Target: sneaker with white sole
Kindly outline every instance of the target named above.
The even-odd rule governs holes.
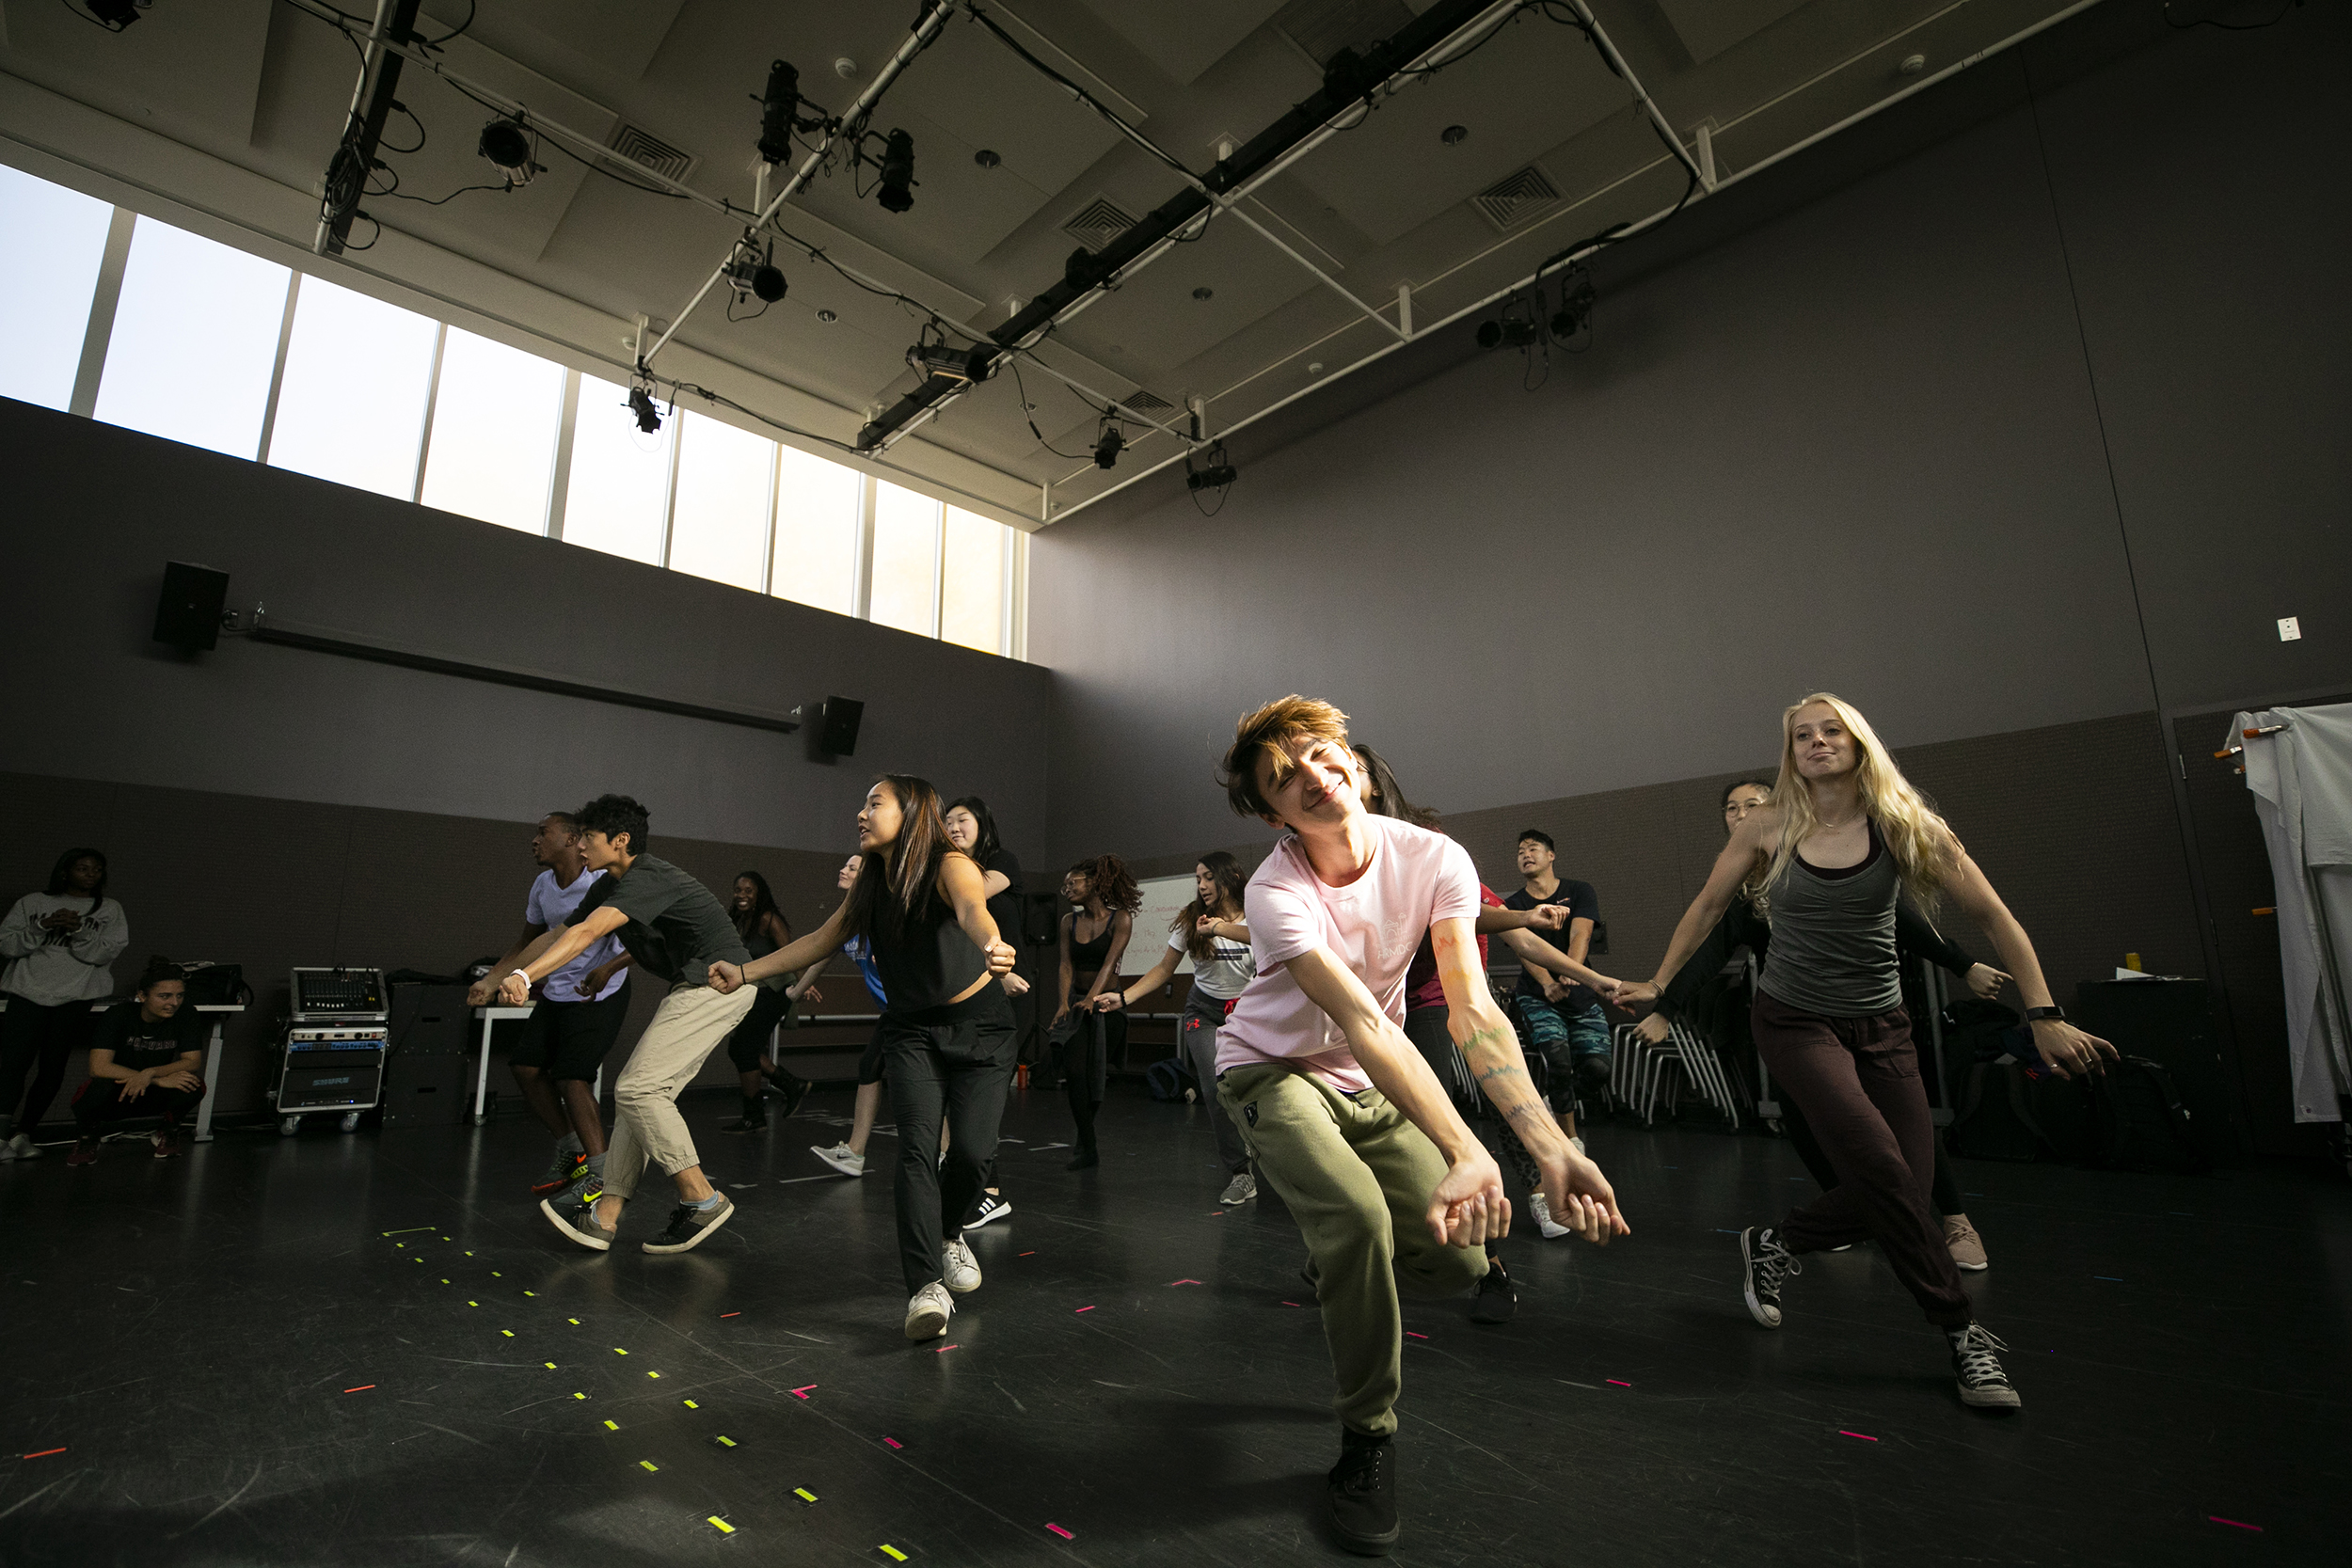
[[[1965,1214],[1943,1215],[1942,1224],[1946,1242],[1956,1267],[1968,1272],[1983,1272],[1989,1270],[1989,1260],[1981,1239]]]
[[[999,1195],[983,1190],[976,1200],[969,1216],[964,1222],[964,1229],[978,1227],[1009,1216],[1012,1212],[1012,1205]]]
[[[1220,1196],[1219,1201],[1228,1206],[1236,1206],[1251,1200],[1257,1196],[1258,1186],[1255,1176],[1246,1170],[1234,1175]]]
[[[1972,1323],[1964,1328],[1945,1331],[1952,1352],[1959,1394],[1964,1405],[1974,1408],[2017,1411],[2023,1403],[1994,1353],[2009,1347],[1979,1323]]]
[[[551,1225],[575,1243],[591,1250],[609,1251],[616,1238],[617,1229],[601,1225],[596,1218],[594,1201],[577,1200],[559,1207],[550,1199],[543,1199],[539,1207]]]
[[[944,1336],[954,1310],[953,1302],[945,1285],[937,1280],[919,1289],[910,1300],[904,1325],[905,1337],[914,1342]]]
[[[707,1207],[691,1203],[680,1203],[673,1212],[668,1225],[660,1236],[642,1244],[647,1254],[665,1255],[689,1251],[700,1244],[732,1217],[736,1205],[723,1194],[717,1194],[716,1202]]]
[[[530,1188],[534,1196],[547,1197],[558,1195],[575,1180],[585,1168],[587,1156],[582,1152],[560,1150],[555,1153],[548,1171]]]
[[[1536,1220],[1540,1232],[1545,1239],[1555,1239],[1572,1234],[1571,1228],[1557,1223],[1551,1215],[1546,1196],[1540,1191],[1529,1194],[1527,1205],[1529,1211]]]
[[[30,1160],[41,1157],[42,1150],[28,1134],[19,1132],[8,1140],[6,1148],[10,1158],[21,1160]]]
[[[1785,1277],[1801,1273],[1803,1269],[1772,1227],[1748,1227],[1740,1234],[1743,1265],[1743,1300],[1754,1321],[1767,1328],[1779,1328],[1783,1319],[1779,1291]]]
[[[865,1172],[866,1157],[852,1149],[846,1141],[831,1148],[811,1146],[811,1152],[822,1161],[843,1174],[851,1177],[862,1177]]]
[[[943,1281],[950,1291],[959,1293],[966,1293],[979,1288],[982,1282],[982,1274],[967,1243],[960,1237],[947,1243],[943,1249]]]

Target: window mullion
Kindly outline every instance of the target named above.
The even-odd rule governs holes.
[[[561,394],[561,410],[543,535],[560,542],[563,536],[582,380],[578,369],[566,369]]]
[[[67,411],[85,418],[93,417],[136,219],[132,210],[118,206],[114,208],[86,328],[85,341]]]

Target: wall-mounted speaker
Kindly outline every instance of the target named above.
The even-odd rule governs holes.
[[[215,648],[226,601],[230,578],[228,573],[186,562],[167,562],[151,639],[191,652]]]
[[[858,700],[831,696],[824,701],[820,748],[830,755],[848,756],[854,753],[861,725],[864,704]]]

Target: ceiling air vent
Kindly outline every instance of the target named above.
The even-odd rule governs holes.
[[[1175,405],[1149,391],[1139,388],[1119,400],[1123,406],[1136,413],[1154,418],[1176,413]]]
[[[694,156],[665,142],[634,125],[624,122],[617,125],[608,144],[611,149],[632,161],[673,181],[684,182],[698,161]]]
[[[1499,230],[1507,231],[1520,227],[1562,201],[1561,193],[1539,168],[1530,166],[1507,176],[1470,198],[1474,207]]]
[[[1062,226],[1063,231],[1079,241],[1092,251],[1099,251],[1136,224],[1137,220],[1104,198],[1098,196]]]

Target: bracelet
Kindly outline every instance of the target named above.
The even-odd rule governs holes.
[[[519,968],[510,971],[510,975],[519,975],[525,979],[527,988],[532,983],[526,970]]]
[[[2055,1005],[2042,1007],[2028,1007],[2025,1014],[2028,1024],[2045,1021],[2064,1022],[2067,1018],[2062,1008]]]

